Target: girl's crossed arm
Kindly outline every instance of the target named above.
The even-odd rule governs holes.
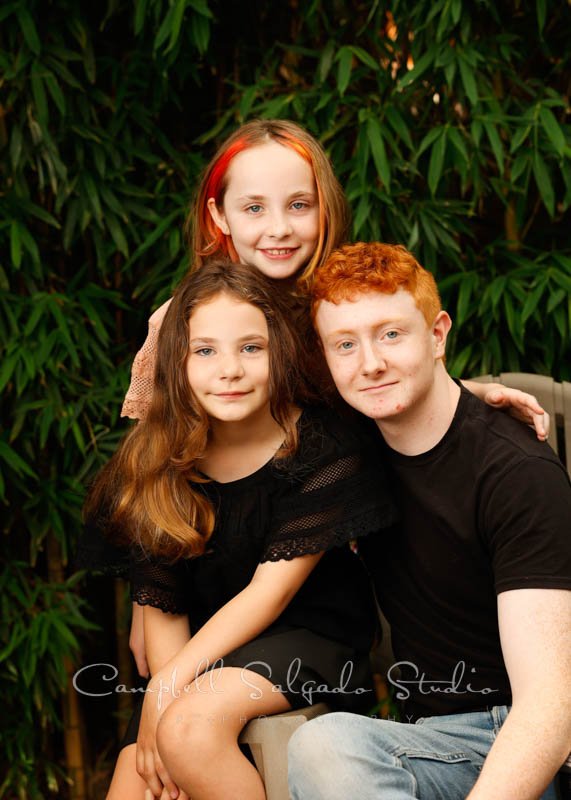
[[[152,676],[145,696],[137,744],[137,767],[157,797],[164,786],[169,791],[176,790],[159,757],[156,746],[156,730],[161,717],[168,705],[184,692],[186,687],[219,659],[250,641],[272,624],[287,606],[323,555],[320,553],[300,556],[291,560],[269,561],[260,564],[249,584],[210,618],[196,634],[185,642],[181,649],[165,663],[161,656],[181,641],[184,633],[180,615],[172,616],[171,631],[159,630],[166,614],[157,609],[145,608],[145,631]],[[162,666],[155,673],[153,666],[162,662]]]

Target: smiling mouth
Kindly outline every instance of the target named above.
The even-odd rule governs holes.
[[[283,258],[288,257],[297,251],[298,248],[291,247],[289,248],[263,248],[262,251],[266,256],[278,258],[283,257]]]
[[[389,388],[396,385],[397,381],[393,382],[377,385],[363,388],[359,392],[368,392],[381,391]]]
[[[224,393],[216,393],[215,396],[219,398],[226,399],[234,399],[243,397],[249,394],[249,392],[226,392]]]

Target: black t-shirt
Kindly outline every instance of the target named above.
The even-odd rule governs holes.
[[[431,451],[410,458],[393,451],[381,440],[381,449],[389,469],[389,482],[402,515],[402,530],[387,542],[366,541],[363,550],[374,578],[380,603],[391,625],[394,654],[400,665],[400,680],[392,669],[390,678],[410,718],[424,715],[459,713],[511,702],[510,686],[501,651],[497,618],[497,593],[518,588],[571,588],[571,485],[562,464],[547,444],[537,441],[534,433],[519,423],[489,407],[462,388],[458,408],[447,434]]]
[[[133,600],[174,613],[188,613],[192,630],[196,631],[222,606],[248,585],[259,563],[293,558],[304,554],[327,551],[292,601],[272,627],[302,627],[361,650],[369,650],[377,620],[369,580],[360,559],[349,547],[348,541],[367,534],[385,539],[378,531],[395,523],[396,511],[387,494],[385,474],[377,457],[369,458],[362,441],[348,421],[342,421],[334,411],[322,409],[304,409],[299,421],[299,446],[295,455],[285,461],[273,460],[249,476],[227,483],[212,481],[198,485],[213,503],[216,515],[215,529],[204,555],[170,564],[140,553],[133,555],[131,580]]]

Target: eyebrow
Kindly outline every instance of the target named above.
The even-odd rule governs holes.
[[[310,197],[314,198],[316,196],[316,192],[312,190],[297,190],[288,195],[288,199],[292,199],[298,197]],[[257,202],[265,200],[266,196],[258,194],[246,194],[238,197],[237,198],[238,201],[244,201],[244,200]]]
[[[402,325],[406,320],[402,317],[396,318],[384,320],[368,327],[376,329],[382,328],[388,326]],[[355,335],[355,329],[339,329],[327,335],[327,339],[334,338],[341,336]]]
[[[266,342],[268,341],[268,338],[262,334],[258,333],[251,333],[243,336],[239,337],[236,341],[240,343],[247,341],[258,340]],[[191,338],[190,343],[191,345],[199,343],[210,344],[216,343],[218,339],[211,337],[194,337],[196,338]]]

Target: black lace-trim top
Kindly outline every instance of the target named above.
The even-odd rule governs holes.
[[[196,631],[220,608],[248,584],[260,562],[294,558],[305,554],[327,551],[304,585],[276,623],[305,627],[342,642],[368,649],[375,618],[367,577],[359,558],[348,545],[349,541],[368,534],[377,535],[396,521],[396,513],[387,493],[385,475],[376,452],[369,453],[367,445],[350,422],[341,420],[335,412],[323,409],[305,409],[299,420],[300,445],[296,454],[285,462],[271,462],[247,477],[228,483],[211,482],[199,485],[216,508],[217,524],[204,555],[171,564],[139,552],[131,554],[131,579],[133,600],[143,605],[148,604],[170,613],[188,613],[192,630]]]

